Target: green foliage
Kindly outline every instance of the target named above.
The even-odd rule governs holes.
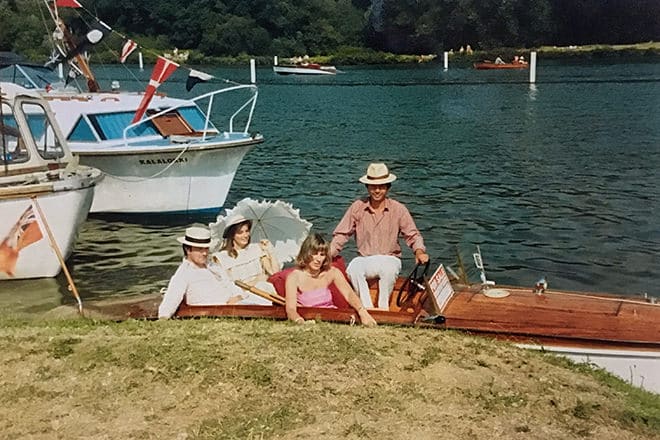
[[[177,48],[191,51],[190,62],[206,62],[234,57],[318,55],[333,55],[336,64],[401,62],[395,57],[386,54],[435,54],[469,45],[475,50],[492,50],[503,47],[536,47],[542,45],[580,45],[598,42],[611,45],[660,39],[660,1],[641,0],[630,7],[627,2],[607,2],[592,0],[402,0],[395,1],[339,0],[193,0],[186,2],[175,0],[157,0],[150,2],[136,2],[132,0],[87,0],[82,3],[121,34],[128,35],[142,46],[146,62],[152,62],[158,54]],[[42,61],[50,54],[50,17],[42,2],[31,0],[0,0],[0,51],[14,51],[34,60]],[[92,20],[83,10],[65,8],[60,11],[77,35],[81,35]],[[96,50],[97,61],[116,62],[122,39],[117,37],[104,42]],[[601,55],[613,53],[606,46]]]

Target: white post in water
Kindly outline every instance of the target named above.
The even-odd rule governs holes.
[[[251,83],[254,84],[256,83],[256,66],[255,61],[254,59],[250,59],[250,65],[251,79]]]
[[[141,52],[139,52],[138,55],[139,63],[139,67],[140,71],[143,71],[144,69],[143,56]]]
[[[274,65],[277,66],[278,64],[278,56],[274,56],[273,61]]]
[[[63,64],[61,63],[59,64],[58,65],[58,77],[61,79],[65,78],[64,77],[63,68]]]
[[[445,50],[443,57],[443,62],[445,72],[447,69],[448,71],[448,59],[449,53],[446,51]]]
[[[530,75],[529,80],[530,84],[534,84],[536,81],[536,68],[537,54],[536,50],[531,52],[529,69]]]

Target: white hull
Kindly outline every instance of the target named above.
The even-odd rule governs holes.
[[[141,153],[96,154],[88,151],[79,151],[82,163],[102,170],[105,174],[103,180],[98,183],[91,212],[155,213],[160,212],[184,212],[200,210],[217,209],[223,206],[237,170],[244,156],[257,141],[232,146],[207,144],[203,148],[197,149],[192,148],[180,155],[183,145],[179,145],[176,150],[170,152],[158,150],[145,151]]]
[[[256,97],[256,90],[249,100],[228,120],[227,131],[221,131],[208,121],[199,118],[191,136],[152,132],[140,133],[154,116],[149,116],[132,129],[139,133],[124,131],[125,126],[118,121],[106,122],[113,137],[108,139],[79,140],[72,134],[82,118],[94,118],[102,114],[106,121],[121,112],[133,114],[143,98],[140,93],[106,93],[74,94],[62,92],[45,94],[64,133],[70,136],[69,143],[71,150],[80,156],[81,163],[102,170],[106,177],[98,184],[91,212],[120,213],[174,213],[217,209],[223,206],[237,170],[244,156],[255,145],[264,141],[261,135],[248,133],[246,127],[239,131],[234,128],[234,116],[244,108],[250,108],[250,120]],[[214,96],[217,102],[223,102],[216,95],[228,91],[240,89],[251,90],[247,85],[220,90],[191,100],[185,100],[158,95],[150,103],[150,111],[163,113],[165,108],[174,112],[183,107],[197,107],[197,100],[208,101],[211,108]],[[212,113],[210,108],[203,108],[202,116]]]
[[[334,75],[337,73],[336,69],[332,66],[322,66],[319,68],[304,67],[290,66],[272,66],[275,73],[283,75],[293,74],[298,75]]]
[[[37,196],[37,201],[43,212],[44,219],[51,231],[62,254],[65,259],[71,255],[80,225],[85,221],[91,205],[94,193],[94,186],[89,186],[81,189],[58,192]],[[61,265],[51,245],[46,231],[42,231],[43,238],[20,250],[12,276],[0,270],[0,279],[19,279],[49,277],[54,277],[61,271]],[[28,198],[0,200],[0,239],[6,237],[10,230],[29,206],[32,201]]]
[[[523,348],[543,350],[567,357],[575,362],[592,364],[605,370],[619,377],[632,385],[660,394],[660,352],[654,351],[640,351],[616,349],[594,349],[536,345],[516,344]]]

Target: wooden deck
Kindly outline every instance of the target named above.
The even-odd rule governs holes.
[[[547,291],[537,296],[531,289],[508,286],[497,286],[511,293],[506,298],[492,298],[482,294],[480,286],[458,287],[455,294],[442,313],[446,319],[446,328],[457,329],[503,337],[517,341],[554,342],[558,344],[589,347],[608,346],[660,350],[660,304],[611,295],[555,291]]]

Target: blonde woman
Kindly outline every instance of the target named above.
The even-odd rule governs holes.
[[[350,306],[356,310],[362,324],[368,326],[376,326],[376,322],[363,305],[360,299],[338,268],[331,266],[330,255],[330,243],[319,234],[310,234],[303,242],[299,253],[296,259],[297,268],[287,277],[285,286],[286,296],[286,311],[288,319],[297,323],[305,323],[304,319],[297,311],[298,305],[309,307],[334,307],[329,287],[333,282]]]

